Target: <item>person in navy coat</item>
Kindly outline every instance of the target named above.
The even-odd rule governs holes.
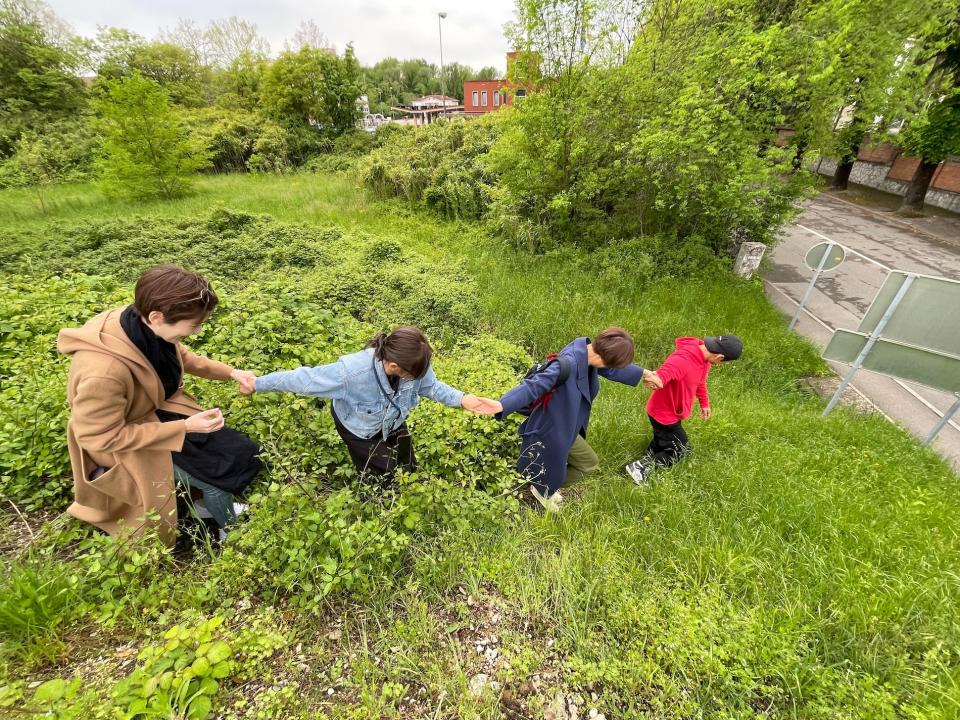
[[[593,401],[599,392],[599,376],[635,387],[643,380],[649,387],[656,387],[658,380],[655,374],[632,363],[635,351],[631,335],[621,328],[612,327],[603,331],[593,341],[585,337],[576,338],[558,353],[557,359],[540,372],[530,375],[501,397],[497,417],[502,419],[514,412],[534,406],[533,411],[518,429],[523,441],[516,469],[530,479],[531,493],[548,511],[557,509],[562,498],[558,491],[563,485],[581,478],[599,467],[599,460],[585,440]],[[555,386],[555,391],[542,404],[535,405],[536,401],[548,394]],[[559,383],[565,364],[568,368],[568,377]]]

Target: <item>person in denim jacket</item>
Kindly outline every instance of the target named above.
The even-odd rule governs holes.
[[[405,420],[422,396],[451,407],[460,407],[479,414],[493,415],[496,407],[494,401],[465,393],[440,381],[431,367],[432,349],[425,335],[415,326],[400,326],[389,334],[379,333],[361,351],[340,357],[336,362],[325,365],[271,373],[257,378],[251,392],[283,391],[329,399],[336,428],[349,450],[352,461],[362,475],[391,476],[397,468],[412,470],[416,467],[411,437]]]

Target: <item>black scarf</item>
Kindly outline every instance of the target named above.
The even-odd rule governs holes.
[[[121,314],[120,323],[126,335],[146,358],[157,373],[163,385],[165,399],[168,399],[176,393],[181,386],[182,368],[177,347],[173,344],[157,336],[146,324],[134,305],[129,305]]]

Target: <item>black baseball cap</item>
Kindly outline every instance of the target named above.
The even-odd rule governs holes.
[[[723,354],[725,361],[732,361],[738,359],[742,354],[743,348],[743,344],[741,340],[737,335],[731,334],[725,334],[725,335],[705,337],[703,341],[708,350],[713,353]]]

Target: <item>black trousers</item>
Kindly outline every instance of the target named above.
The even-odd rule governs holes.
[[[416,469],[416,465],[411,436],[405,422],[384,439],[380,433],[370,438],[362,438],[354,434],[341,423],[335,412],[331,402],[331,411],[337,432],[347,446],[351,459],[361,476],[387,478],[391,477],[397,469],[412,471]]]
[[[647,456],[651,457],[657,466],[666,467],[671,465],[690,453],[692,449],[686,432],[683,428],[680,421],[667,425],[661,423],[648,415],[653,431],[653,437],[646,451]]]

